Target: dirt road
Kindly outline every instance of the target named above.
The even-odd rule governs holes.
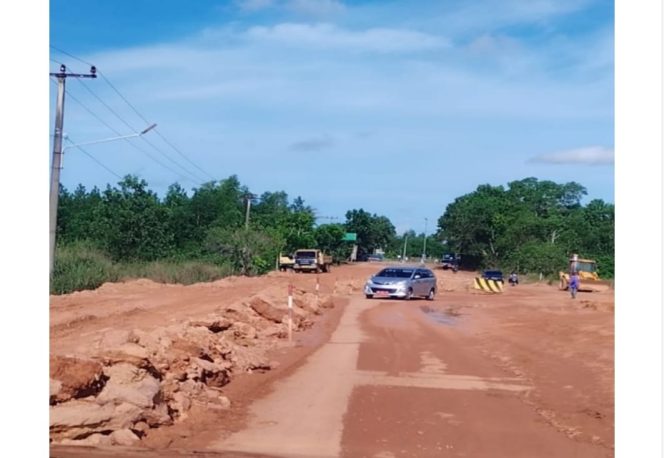
[[[435,301],[366,300],[359,288],[368,275],[376,271],[378,264],[345,266],[321,277],[320,292],[330,296],[336,306],[315,317],[315,324],[296,333],[296,344],[289,347],[281,336],[268,352],[272,370],[234,376],[221,390],[233,404],[222,411],[199,403],[183,418],[149,430],[133,448],[52,445],[52,456],[186,456],[198,450],[197,456],[387,457],[610,457],[614,455],[613,346],[613,296],[609,293],[580,294],[575,301],[548,284],[530,284],[505,289],[504,294],[486,294],[471,290],[472,273],[437,271],[440,289]],[[233,279],[221,285],[166,286],[143,282],[103,288],[96,292],[53,298],[51,312],[51,352],[59,354],[92,354],[90,340],[100,343],[110,331],[125,328],[157,329],[170,323],[194,319],[240,299],[273,287],[280,291],[290,281],[303,291],[315,291],[316,276],[279,274],[261,279]]]

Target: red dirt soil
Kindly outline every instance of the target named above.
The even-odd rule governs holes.
[[[128,448],[104,445],[74,446],[52,432],[51,456],[189,456],[261,456],[208,448],[251,426],[250,410],[256,401],[279,393],[279,384],[307,365],[316,350],[327,344],[349,304],[363,309],[358,324],[365,336],[360,342],[356,366],[359,376],[383,377],[387,382],[355,384],[344,414],[339,454],[346,457],[445,456],[494,457],[560,456],[613,457],[614,433],[614,293],[580,293],[574,300],[556,287],[540,283],[505,286],[503,294],[489,294],[472,289],[473,273],[434,270],[440,283],[435,301],[365,300],[361,288],[366,278],[382,265],[369,263],[337,267],[325,275],[277,273],[255,278],[233,277],[212,283],[187,286],[159,284],[146,280],[104,285],[97,290],[50,297],[51,356],[61,362],[73,357],[86,361],[88,370],[99,363],[107,369],[113,364],[134,363],[143,377],[156,376],[163,388],[173,380],[173,393],[184,393],[184,376],[197,356],[234,367],[225,370],[230,382],[211,391],[230,400],[230,408],[195,401],[183,416],[173,415],[172,421],[141,429],[141,439]],[[243,305],[256,295],[285,310],[288,283],[297,287],[299,322],[293,345],[286,342],[286,324],[269,324]],[[173,346],[177,339],[164,337],[167,329],[175,329],[195,354],[174,358],[171,345],[146,356],[132,346],[119,356],[108,355],[128,342],[148,342],[146,334],[158,335]],[[74,381],[54,362],[50,375],[62,384],[83,385],[95,377],[84,374]],[[319,279],[321,297],[335,306],[315,312],[307,309]],[[234,323],[229,330],[214,333],[195,323],[198,319],[210,325],[212,318],[226,327],[222,318]],[[429,375],[443,385],[436,387],[415,386],[413,381]],[[443,388],[459,378],[483,388]],[[202,399],[212,389],[196,379],[202,390],[191,399]],[[223,348],[215,350],[214,342],[224,336]],[[61,391],[59,400],[72,396]],[[172,360],[158,363],[158,356]],[[295,401],[291,415],[298,414]],[[242,321],[231,319],[246,314]]]

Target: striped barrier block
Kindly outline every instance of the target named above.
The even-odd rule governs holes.
[[[474,289],[482,290],[483,291],[493,293],[503,293],[503,283],[498,281],[492,280],[487,280],[483,278],[477,277],[474,280]]]

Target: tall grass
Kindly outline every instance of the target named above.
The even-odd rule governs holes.
[[[123,263],[113,262],[110,257],[100,250],[87,243],[78,243],[58,247],[56,255],[50,288],[51,294],[64,294],[76,291],[95,289],[106,282],[124,281],[133,279],[146,278],[161,283],[177,283],[187,285],[200,282],[207,282],[217,280],[233,274],[231,267],[227,265],[219,265],[208,262],[191,260],[185,261],[162,261]]]
[[[218,266],[218,265],[196,261],[155,261],[148,263],[135,263],[119,265],[119,275],[122,280],[141,278],[147,278],[160,283],[177,283],[187,285],[196,283],[213,281],[233,274],[231,267],[227,265]]]
[[[51,294],[60,294],[89,289],[95,289],[105,282],[114,281],[118,279],[116,267],[110,258],[103,252],[86,243],[79,242],[68,246],[58,246],[56,253],[50,287]]]

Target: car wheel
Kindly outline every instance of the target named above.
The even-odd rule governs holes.
[[[366,299],[372,299],[373,297],[373,295],[369,294],[365,294]]]
[[[413,295],[413,291],[412,288],[409,288],[404,298],[406,300],[411,300]]]
[[[435,288],[432,288],[429,293],[426,297],[427,300],[432,301],[434,300],[435,296]]]

